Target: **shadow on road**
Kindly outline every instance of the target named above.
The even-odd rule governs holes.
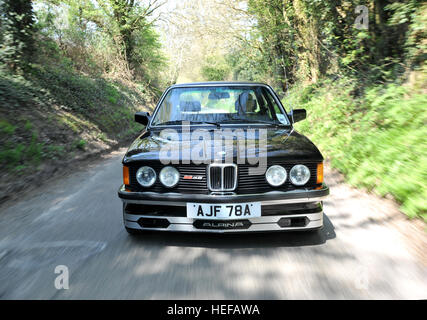
[[[286,247],[311,246],[324,244],[327,240],[334,239],[336,236],[333,225],[329,218],[324,213],[324,228],[318,231],[306,232],[295,231],[290,232],[254,233],[232,234],[218,234],[196,233],[181,233],[177,232],[173,233],[165,232],[146,232],[141,235],[131,237],[131,242],[140,243],[145,245],[155,245],[191,247],[220,248],[236,249],[241,248]]]

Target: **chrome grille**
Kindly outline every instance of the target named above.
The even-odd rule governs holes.
[[[227,164],[215,163],[209,165],[207,170],[208,182],[208,186],[209,190],[214,191],[232,191],[236,189],[237,185],[237,165],[233,164]]]

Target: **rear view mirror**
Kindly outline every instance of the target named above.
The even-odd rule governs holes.
[[[147,126],[148,123],[150,119],[150,116],[148,112],[138,112],[136,113],[135,114],[135,121],[145,126]]]
[[[201,110],[201,103],[198,101],[180,101],[179,104],[181,112],[200,112]]]
[[[292,118],[294,123],[302,120],[306,119],[307,113],[305,109],[293,109],[288,115],[292,122]]]
[[[226,99],[230,98],[230,94],[228,92],[224,92],[218,91],[219,92],[214,91],[212,92],[210,92],[208,98],[210,100],[215,100]]]

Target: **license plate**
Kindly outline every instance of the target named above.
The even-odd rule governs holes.
[[[195,203],[187,203],[187,217],[197,219],[244,219],[256,217],[261,217],[261,206],[260,202],[253,202],[251,203],[225,204],[217,204]]]

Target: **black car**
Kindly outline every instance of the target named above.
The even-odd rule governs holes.
[[[132,234],[145,230],[197,232],[259,232],[320,229],[323,225],[323,214],[322,201],[329,193],[329,189],[323,182],[323,158],[317,147],[307,138],[294,130],[293,123],[305,119],[306,111],[300,108],[287,113],[274,91],[266,84],[242,82],[206,82],[174,85],[165,90],[151,117],[147,112],[135,113],[135,120],[146,127],[128,149],[123,159],[123,184],[117,193],[123,202],[123,217],[126,230]]]

